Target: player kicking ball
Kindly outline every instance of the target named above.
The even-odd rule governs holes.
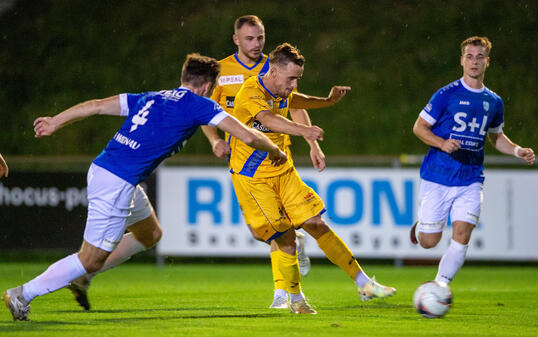
[[[420,168],[421,182],[419,196],[418,222],[410,230],[410,241],[427,249],[435,247],[441,239],[443,230],[450,215],[452,223],[452,239],[440,262],[435,280],[440,283],[449,284],[463,264],[472,232],[478,223],[481,209],[484,177],[483,166],[485,140],[486,136],[498,151],[522,159],[530,165],[535,161],[534,151],[530,148],[522,148],[511,141],[503,132],[503,118],[504,108],[502,100],[497,94],[484,86],[485,72],[490,63],[491,42],[485,37],[472,36],[461,43],[461,65],[463,69],[463,77],[438,90],[432,97],[415,122],[413,131],[417,137],[431,147]]]
[[[277,167],[271,166],[265,153],[254,149],[235,137],[231,137],[230,142],[231,149],[230,162],[233,186],[247,225],[255,239],[268,243],[275,242],[278,250],[271,252],[279,261],[278,267],[273,266],[273,273],[282,283],[282,301],[286,302],[286,291],[290,297],[289,308],[292,313],[303,314],[317,314],[308,303],[301,289],[299,271],[296,253],[296,229],[301,228],[313,237],[328,259],[347,273],[357,286],[359,295],[362,300],[392,296],[396,290],[378,283],[364,272],[347,246],[321,217],[325,210],[323,202],[316,192],[302,181],[290,158],[284,165]],[[235,98],[234,116],[248,127],[257,129],[267,134],[270,139],[289,154],[288,135],[300,136],[312,140],[322,140],[324,131],[320,128],[290,121],[287,117],[289,108],[310,109],[329,107],[339,102],[351,88],[344,86],[334,86],[327,97],[316,97],[294,92],[303,73],[304,58],[296,48],[284,42],[269,54],[269,69],[266,74],[251,77],[245,81]]]
[[[86,274],[101,271],[115,251],[125,246],[125,230],[133,216],[149,222],[158,220],[152,218],[153,209],[138,184],[146,179],[163,160],[181,150],[185,143],[201,125],[213,125],[262,151],[266,151],[273,165],[278,166],[288,161],[286,155],[264,135],[258,131],[247,128],[223,110],[218,104],[207,98],[211,93],[220,70],[217,60],[196,54],[190,54],[183,65],[181,77],[181,88],[136,94],[121,94],[104,99],[87,101],[64,111],[53,117],[39,117],[34,121],[35,137],[48,136],[70,123],[96,114],[125,116],[126,120],[104,150],[92,163],[88,172],[88,214],[82,247],[79,252],[68,256],[52,264],[45,272],[21,286],[6,290],[2,297],[14,320],[27,320],[30,309],[30,302],[35,298],[55,291],[66,286],[72,281]],[[129,250],[125,249],[121,255],[128,255]],[[151,229],[154,224],[145,224]],[[130,240],[136,240],[135,236],[130,236]]]

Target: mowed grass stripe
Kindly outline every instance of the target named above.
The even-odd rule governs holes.
[[[293,315],[284,310],[267,309],[272,299],[272,283],[270,266],[257,264],[199,264],[171,265],[161,268],[152,265],[128,263],[95,277],[89,293],[92,310],[86,313],[77,305],[69,291],[65,289],[33,300],[29,322],[13,322],[7,309],[2,307],[0,317],[0,336],[115,336],[124,337],[149,336],[428,336],[538,336],[538,268],[533,266],[523,267],[486,267],[464,266],[451,286],[454,297],[454,306],[444,319],[428,320],[417,314],[412,306],[412,295],[417,286],[423,282],[435,278],[436,267],[412,267],[394,268],[386,266],[367,265],[363,266],[370,276],[375,275],[380,282],[397,288],[397,296],[381,301],[361,302],[353,283],[344,272],[333,266],[314,264],[311,273],[303,281],[303,290],[310,302],[318,311],[316,316]],[[21,284],[46,269],[46,264],[0,263],[0,290]]]

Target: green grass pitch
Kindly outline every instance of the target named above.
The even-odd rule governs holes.
[[[161,268],[148,264],[128,263],[96,277],[90,289],[91,312],[85,312],[75,303],[70,292],[64,289],[36,299],[32,302],[29,322],[12,322],[10,313],[3,305],[0,311],[0,336],[113,336],[124,337],[147,336],[244,336],[252,337],[271,336],[528,336],[538,336],[538,268],[534,266],[520,267],[464,266],[451,286],[454,302],[450,312],[443,319],[424,319],[412,308],[412,295],[418,284],[434,278],[436,267],[411,267],[395,268],[387,266],[364,265],[365,271],[383,283],[396,287],[398,291],[393,298],[361,303],[352,281],[342,271],[331,265],[313,265],[310,275],[303,280],[303,289],[310,302],[318,311],[318,315],[293,315],[285,310],[268,310],[272,297],[271,266],[258,264],[197,264],[171,265]],[[0,286],[2,290],[21,284],[44,270],[47,266],[43,264],[3,263],[0,267]]]

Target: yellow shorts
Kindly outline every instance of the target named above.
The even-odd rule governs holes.
[[[267,178],[253,178],[234,173],[232,175],[232,180],[237,198],[246,222],[259,237],[267,242],[278,237],[292,227],[298,228],[307,220],[324,212],[325,210],[323,202],[313,189],[306,185],[299,176],[294,167],[280,175]]]

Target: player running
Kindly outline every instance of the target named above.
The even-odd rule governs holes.
[[[221,73],[211,98],[217,102],[229,113],[233,113],[235,96],[245,81],[250,77],[265,74],[269,67],[269,61],[267,56],[263,54],[263,50],[265,42],[265,34],[263,22],[256,15],[244,15],[235,20],[233,40],[237,47],[237,52],[219,61],[221,65]],[[274,298],[270,308],[287,309],[288,305],[286,290],[278,271],[279,257],[273,253],[278,249],[274,241],[271,245],[271,261],[273,268],[274,292]],[[225,139],[220,138],[215,128],[208,126],[201,126],[204,133],[210,142],[215,155],[221,159],[230,154],[229,135],[225,135]],[[310,260],[304,251],[304,234],[297,231],[297,256],[301,275],[306,276],[309,272],[311,267]],[[314,166],[321,171],[325,166],[325,157],[317,141],[305,138],[311,148],[310,155]],[[292,120],[302,124],[311,125],[310,119],[305,109],[289,109]],[[285,142],[290,146],[289,136],[285,135]]]
[[[450,215],[453,229],[451,242],[440,261],[435,281],[449,284],[463,264],[472,232],[478,223],[481,208],[484,177],[483,166],[484,146],[486,135],[498,151],[525,160],[530,166],[535,160],[534,151],[530,148],[522,148],[511,141],[503,132],[503,116],[504,108],[502,100],[498,95],[484,86],[485,72],[490,63],[489,55],[492,45],[486,37],[473,36],[461,42],[461,65],[463,69],[463,77],[440,89],[434,94],[415,122],[413,131],[417,137],[431,147],[421,166],[420,173],[422,178],[419,195],[418,222],[414,224],[410,232],[411,242],[428,249],[436,246],[441,239],[443,230]]]
[[[247,128],[223,110],[219,105],[207,98],[211,94],[221,66],[215,59],[190,53],[182,67],[181,88],[136,94],[121,94],[104,99],[87,101],[64,111],[53,117],[39,117],[34,121],[35,137],[48,136],[70,123],[96,114],[126,116],[126,120],[104,150],[93,162],[88,172],[88,216],[81,250],[54,263],[43,273],[25,284],[4,292],[3,299],[10,310],[14,320],[27,320],[31,301],[35,298],[65,287],[73,280],[86,274],[101,271],[114,251],[121,248],[127,239],[132,243],[137,237],[124,235],[125,228],[131,223],[137,222],[142,228],[145,224],[148,230],[159,227],[152,208],[139,184],[146,179],[163,160],[179,151],[200,125],[214,125],[262,151],[267,151],[272,165],[278,166],[287,161],[286,155],[262,133]],[[121,254],[125,257],[134,250],[125,249]]]
[[[286,118],[290,108],[310,109],[334,106],[351,88],[337,85],[331,89],[329,96],[325,98],[315,97],[293,92],[303,72],[304,58],[294,46],[284,42],[269,54],[270,65],[268,73],[247,79],[235,97],[234,116],[247,126],[263,132],[288,155],[288,160],[284,165],[277,167],[271,166],[265,152],[254,149],[235,137],[231,137],[230,144],[231,148],[230,163],[234,188],[247,225],[256,239],[269,243],[273,241],[277,244],[277,250],[271,254],[279,257],[278,272],[290,296],[289,308],[292,313],[315,314],[316,312],[307,302],[301,290],[296,254],[295,229],[302,228],[314,238],[329,260],[344,270],[356,282],[361,300],[367,300],[377,297],[383,298],[394,294],[396,289],[380,285],[364,273],[349,249],[320,216],[325,210],[323,202],[317,194],[301,180],[294,167],[291,157],[287,135],[301,136],[313,140],[323,140],[323,130],[316,126],[312,127],[293,122]]]

